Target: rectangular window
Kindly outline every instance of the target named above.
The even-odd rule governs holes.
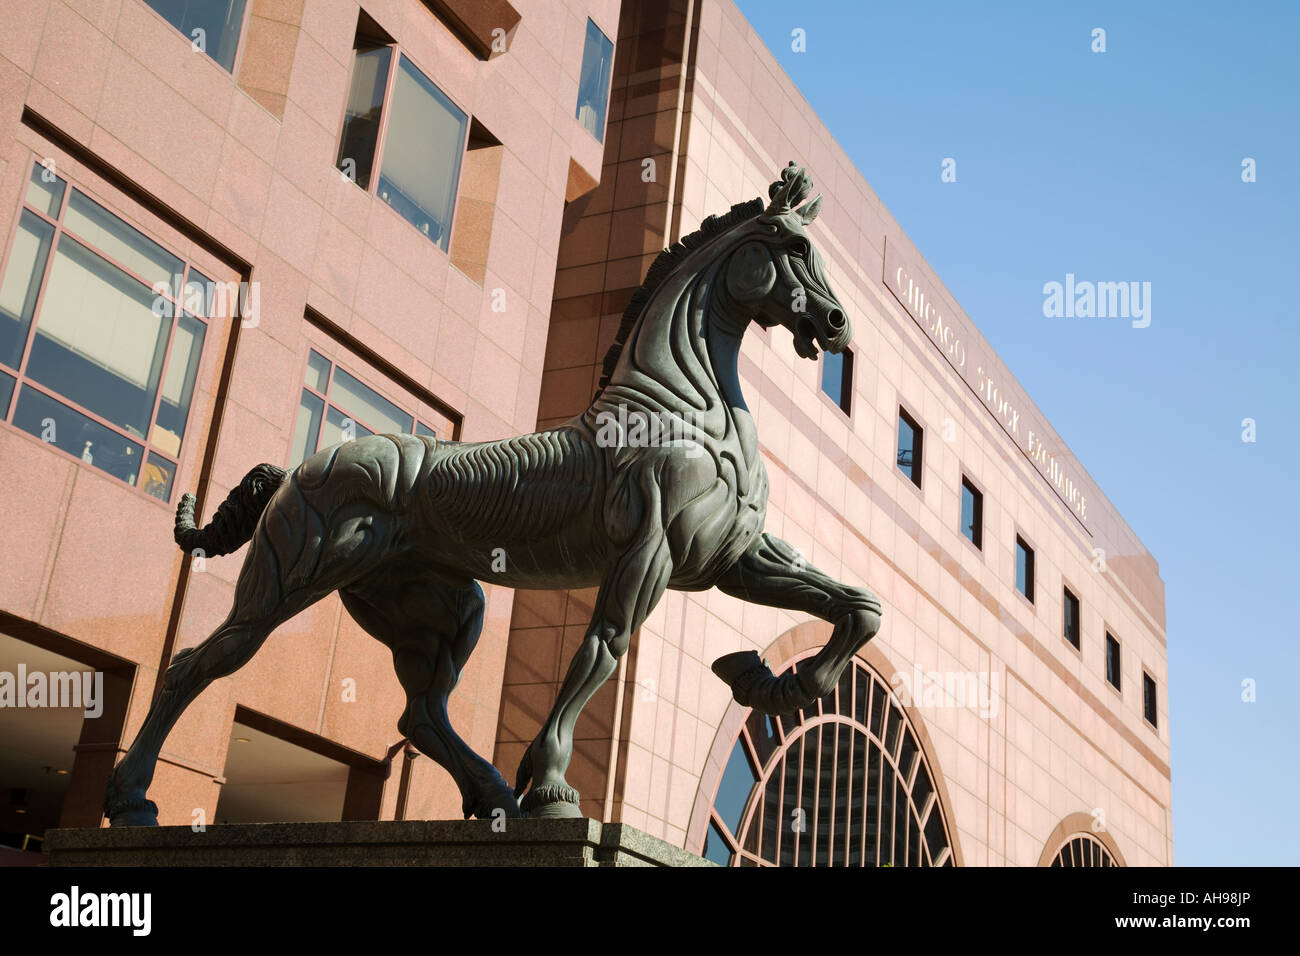
[[[1121,675],[1120,644],[1108,631],[1105,636],[1105,672],[1107,681],[1117,689],[1121,689]]]
[[[847,349],[837,354],[822,352],[822,365],[821,388],[841,409],[846,415],[850,414],[851,406],[853,363],[853,353]]]
[[[916,421],[900,406],[899,412],[897,463],[899,468],[917,487],[921,487],[923,431]]]
[[[187,423],[212,302],[213,281],[40,163],[34,165],[0,291],[0,405],[8,422],[164,501],[169,499]]]
[[[1156,684],[1153,678],[1144,671],[1143,676],[1143,706],[1145,719],[1154,727],[1158,726],[1157,719],[1157,707]]]
[[[414,412],[398,405],[340,365],[313,349],[309,354],[288,467],[295,467],[316,452],[336,444],[372,434],[413,434],[418,436],[450,438],[454,426],[450,420],[433,412],[422,412],[411,399],[410,405]]]
[[[575,116],[589,133],[599,141],[603,143],[613,55],[613,45],[592,20],[588,19]]]
[[[1063,590],[1063,636],[1078,650],[1081,646],[1081,625],[1080,621],[1081,611],[1079,598],[1066,586]]]
[[[380,44],[358,39],[336,166],[349,178],[378,197],[443,249],[447,251],[462,162],[467,143],[469,119],[395,44]]]
[[[1016,536],[1016,588],[1032,603],[1034,599],[1034,552],[1021,537]]]
[[[144,0],[148,5],[183,34],[196,49],[207,54],[229,72],[233,72],[236,51],[243,25],[246,0]]]
[[[982,549],[982,494],[964,475],[962,479],[961,502],[961,531],[978,549]]]

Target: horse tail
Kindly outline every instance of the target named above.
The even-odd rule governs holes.
[[[288,471],[264,462],[250,470],[238,485],[218,508],[210,523],[200,529],[195,526],[195,495],[188,493],[183,495],[177,507],[174,535],[175,541],[182,550],[189,552],[201,550],[206,557],[229,554],[250,540],[261,516],[273,495],[285,480]]]

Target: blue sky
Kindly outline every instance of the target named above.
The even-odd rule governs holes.
[[[1300,307],[1292,294],[1300,251],[1300,4],[884,3],[738,0],[739,7],[891,212],[1160,564],[1167,604],[1175,856],[1178,865],[1300,864],[1300,839],[1286,821],[1300,783],[1300,704],[1292,682],[1298,674],[1300,475]],[[1151,282],[1151,325],[1135,330],[1126,319],[1044,318],[1042,285],[1068,273],[1087,280]],[[940,182],[941,162],[956,159],[957,182]],[[806,53],[791,52],[791,30],[806,30]],[[1255,159],[1257,182],[1242,183],[1242,159]],[[1242,419],[1256,419],[1257,441],[1242,442]],[[1106,29],[1106,53],[1090,51],[1096,27]],[[1256,702],[1242,702],[1242,680],[1255,680]]]

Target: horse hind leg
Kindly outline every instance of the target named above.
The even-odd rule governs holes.
[[[158,808],[146,796],[164,740],[190,703],[212,682],[235,672],[252,658],[275,627],[329,592],[301,589],[287,596],[282,595],[278,562],[269,539],[258,529],[236,584],[234,607],[224,623],[198,646],[179,651],[165,672],[162,690],[151,706],[141,731],[111,776],[105,793],[104,810],[112,826],[157,826]]]
[[[500,814],[510,818],[521,816],[515,795],[497,768],[477,753],[453,730],[448,713],[448,700],[480,635],[485,601],[481,587],[471,580],[467,586],[455,587],[422,578],[358,592],[351,589],[340,592],[346,608],[365,630],[392,649],[396,673],[407,696],[407,706],[399,722],[399,731],[421,751],[447,770],[460,790],[464,817],[490,818]]]

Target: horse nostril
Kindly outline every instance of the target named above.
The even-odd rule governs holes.
[[[844,327],[845,323],[845,317],[841,310],[837,309],[832,309],[828,315],[827,320],[829,326],[833,329],[838,330]]]

